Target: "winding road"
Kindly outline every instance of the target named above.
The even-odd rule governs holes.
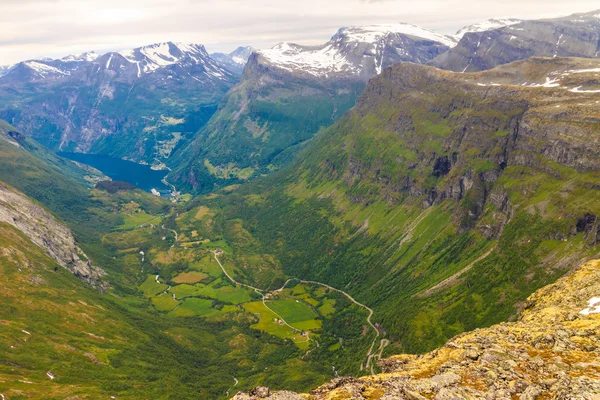
[[[165,229],[173,233],[175,238],[175,243],[170,247],[174,247],[178,239],[178,234],[175,230],[167,228],[166,228],[164,224],[162,225],[162,229]]]
[[[379,331],[371,321],[374,311],[369,307],[357,301],[350,295],[344,291],[323,283],[315,281],[303,280],[296,278],[289,278],[280,289],[267,292],[267,295],[279,292],[285,288],[289,282],[296,280],[301,283],[319,285],[340,293],[347,297],[351,302],[367,311],[368,315],[366,319],[370,327],[374,330],[376,335],[366,355],[366,362],[364,369],[370,369],[372,374],[374,374],[373,366],[371,362],[373,358],[380,359],[384,348],[390,343],[388,339],[381,339],[379,347],[375,349],[376,343],[380,335]],[[270,308],[268,306],[265,301],[266,297],[263,290],[247,284],[236,281],[226,270],[218,258],[217,251],[213,251],[213,255],[223,272],[229,280],[235,284],[249,288],[260,294],[262,298],[263,305],[275,315],[287,326],[294,330],[298,330],[285,321],[282,317]],[[361,362],[361,371],[363,370],[363,365]],[[307,335],[307,341],[311,339]]]
[[[232,283],[245,287],[247,287],[253,290],[257,293],[261,295],[263,305],[285,324],[287,326],[293,330],[298,331],[303,331],[300,329],[298,329],[289,324],[285,319],[272,309],[266,304],[266,295],[264,294],[264,290],[257,288],[253,286],[236,281],[226,270],[218,258],[216,251],[212,251],[215,259],[226,276]],[[288,279],[283,285],[282,287],[276,290],[266,292],[268,295],[279,292],[284,289],[289,282],[294,279]],[[307,335],[306,341],[311,340]]]

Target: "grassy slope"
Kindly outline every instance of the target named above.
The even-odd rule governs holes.
[[[582,258],[598,254],[599,248],[587,233],[576,230],[577,221],[586,213],[600,215],[598,165],[564,166],[542,155],[544,143],[534,136],[556,132],[575,132],[558,144],[577,152],[578,138],[588,134],[593,142],[600,126],[581,99],[573,100],[567,117],[547,101],[564,104],[565,91],[556,94],[540,89],[505,88],[490,92],[452,75],[415,66],[398,66],[372,82],[355,109],[334,126],[321,134],[295,165],[281,173],[241,188],[238,192],[205,200],[206,205],[223,208],[226,219],[243,221],[242,228],[247,234],[244,246],[234,249],[240,259],[243,251],[266,255],[288,275],[320,280],[346,290],[376,310],[374,321],[380,321],[399,347],[409,351],[425,351],[435,347],[457,333],[512,318],[520,304],[534,290],[556,279]],[[456,158],[447,172],[435,162],[443,157]],[[249,280],[262,281],[266,279],[246,268]],[[525,120],[530,130],[518,129]],[[541,69],[526,65],[518,70]],[[450,283],[436,287],[450,277]],[[237,264],[244,271],[244,260]]]
[[[351,107],[364,87],[363,82],[322,82],[297,78],[272,72],[258,71],[259,67],[249,67],[245,73],[246,77],[227,94],[220,108],[190,146],[184,149],[175,158],[180,160],[172,176],[185,191],[206,192],[218,186],[244,181],[251,177],[270,172],[290,163],[294,157],[320,129],[329,126],[337,120]]]
[[[249,330],[246,325],[229,321],[210,322],[195,318],[167,318],[145,310],[139,302],[104,296],[85,286],[62,268],[55,269],[55,264],[17,230],[5,224],[0,224],[0,238],[4,252],[0,258],[2,301],[0,316],[4,327],[0,336],[0,392],[11,398],[25,398],[61,399],[76,395],[83,399],[116,396],[124,399],[147,398],[165,399],[204,398],[222,398],[236,375],[242,387],[248,389],[262,382],[279,387],[305,388],[324,380],[301,364],[292,366],[288,362],[298,350],[296,346]],[[45,373],[49,371],[57,378],[51,381]]]
[[[174,278],[188,267],[176,256],[171,258],[172,233],[161,225],[176,229],[174,214],[168,216],[167,202],[137,190],[123,190],[111,193],[86,187],[80,170],[70,162],[62,160],[27,138],[18,138],[21,148],[0,139],[0,176],[43,203],[74,228],[79,243],[93,262],[106,270],[112,287],[106,295],[100,295],[55,265],[20,233],[2,224],[0,235],[3,251],[0,262],[3,278],[0,288],[5,295],[0,319],[7,328],[0,337],[0,392],[10,398],[64,398],[76,395],[83,399],[104,397],[173,399],[198,398],[223,398],[236,377],[240,382],[236,389],[249,389],[260,384],[281,388],[304,390],[331,378],[330,354],[320,354],[323,362],[300,359],[309,344],[302,349],[291,342],[251,328],[259,319],[233,304],[251,299],[249,291],[214,281],[190,294],[202,297],[173,300],[170,295],[154,296],[168,287],[156,284],[155,275],[161,273],[161,280]],[[181,253],[188,256],[208,259],[209,251],[223,239],[211,236],[215,240],[202,249],[173,248],[174,254]],[[214,261],[208,265],[191,265],[218,277],[222,273]],[[349,349],[336,351],[333,357],[345,359],[356,355]],[[357,372],[359,361],[348,363],[347,371]],[[333,317],[329,324],[338,323],[340,327],[337,332],[344,333],[344,324]],[[207,220],[197,228],[204,237]],[[12,127],[3,125],[3,133],[16,132]],[[141,263],[140,250],[146,251],[146,263]],[[209,209],[198,216],[211,217]],[[53,380],[48,379],[47,370],[57,377]],[[368,346],[366,337],[358,346]],[[170,311],[180,303],[182,307]]]

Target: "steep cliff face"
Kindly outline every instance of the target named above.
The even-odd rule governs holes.
[[[14,189],[0,182],[0,221],[12,225],[24,234],[37,246],[61,266],[67,269],[80,279],[96,287],[106,287],[106,283],[102,282],[102,276],[106,274],[101,268],[93,266],[91,261],[78,246],[70,230],[45,209]]]
[[[200,131],[192,143],[174,158],[178,165],[171,177],[184,188],[195,191],[207,191],[223,185],[244,181],[252,177],[277,169],[291,161],[295,155],[319,129],[331,125],[349,109],[364,88],[364,81],[350,78],[320,79],[293,76],[286,72],[261,63],[259,55],[255,54],[250,57],[241,82],[228,93],[218,112],[213,116],[206,127]]]
[[[600,261],[596,260],[581,265],[573,274],[541,289],[526,300],[524,310],[517,322],[501,324],[456,336],[436,351],[420,356],[398,354],[380,362],[385,373],[361,378],[338,378],[308,394],[301,395],[289,392],[271,392],[266,388],[259,388],[253,392],[236,394],[235,400],[275,399],[282,400],[399,399],[419,400],[424,399],[538,399],[545,398],[568,399],[596,399],[600,394],[600,300]]]
[[[495,29],[489,29],[465,33],[457,46],[433,60],[432,65],[445,69],[460,72],[468,72],[486,70],[502,64],[524,59],[534,56],[559,57],[598,57],[600,38],[600,9],[589,13],[577,14],[561,18],[524,21]]]
[[[596,60],[535,58],[481,73],[459,74],[413,64],[394,65],[369,82],[356,107],[333,126],[316,137],[296,164],[275,176],[241,189],[238,195],[223,200],[227,218],[241,220],[260,246],[253,246],[277,259],[286,275],[324,282],[345,290],[375,310],[374,317],[398,351],[425,352],[444,343],[449,338],[464,331],[514,318],[523,300],[535,290],[565,274],[582,259],[599,255],[598,220],[600,213],[600,119],[597,112],[597,95],[600,66]],[[252,278],[252,269],[246,269],[247,276]]]
[[[282,43],[269,50],[256,51],[249,59],[240,82],[227,95],[220,108],[190,146],[177,155],[179,161],[172,176],[185,188],[196,191],[206,191],[218,186],[244,181],[251,177],[274,171],[289,163],[297,152],[321,129],[331,125],[353,106],[368,79],[381,72],[385,67],[398,62],[426,63],[456,43],[452,38],[410,25],[397,24],[342,28],[326,43],[320,46],[304,46],[288,43]]]
[[[336,137],[336,146],[326,154],[326,161],[341,153],[346,164],[330,162],[329,171],[342,175],[350,187],[359,180],[379,181],[388,196],[399,198],[406,194],[427,196],[426,204],[449,198],[462,199],[466,188],[472,188],[476,181],[494,183],[507,167],[522,166],[545,169],[544,162],[548,161],[583,172],[600,171],[598,123],[595,100],[600,72],[598,61],[581,59],[550,59],[536,58],[500,67],[486,73],[464,75],[447,73],[415,65],[395,66],[384,71],[381,78],[371,80],[356,107],[341,123],[349,124],[354,120],[371,121],[373,127],[399,133],[393,149],[381,149],[390,157],[395,151],[400,155],[394,162],[374,163],[356,145],[343,147]],[[364,130],[357,129],[346,136],[348,140],[357,140],[366,134]],[[427,175],[438,181],[434,187],[421,179]],[[393,165],[403,174],[392,174],[386,169]]]

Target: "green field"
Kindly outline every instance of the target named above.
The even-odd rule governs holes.
[[[198,295],[208,297],[227,303],[238,304],[250,301],[252,299],[250,295],[251,290],[246,288],[240,287],[224,286],[217,288],[213,287],[217,281],[209,286],[201,285],[197,285],[198,289]]]
[[[189,297],[200,296],[201,294],[201,287],[194,285],[183,284],[177,285],[172,287],[170,291],[171,293],[175,294],[178,299]]]
[[[180,307],[179,307],[167,315],[172,316],[182,317],[197,316],[205,316],[213,314],[218,314],[220,310],[217,310],[211,307],[212,303],[211,300],[191,298],[184,300]]]
[[[146,280],[140,287],[146,297],[151,297],[165,291],[168,287],[168,285],[156,282],[156,275],[148,275]]]
[[[291,328],[283,324],[274,321],[279,318],[271,311],[265,307],[261,301],[256,302],[253,302],[244,304],[244,308],[249,312],[259,317],[260,321],[257,324],[251,325],[251,328],[260,330],[283,339],[289,339],[295,342],[296,345],[301,348],[306,348],[309,344],[305,337],[297,333],[294,333]]]
[[[322,315],[327,317],[332,315],[335,311],[335,300],[331,299],[324,299],[322,304],[318,309],[319,313]]]
[[[140,213],[135,213],[131,215],[123,215],[124,222],[117,228],[120,230],[124,230],[136,228],[143,224],[144,224],[156,219],[157,225],[159,221],[154,215],[147,214],[146,212],[138,212]]]
[[[316,319],[318,317],[311,307],[301,301],[293,299],[284,299],[282,300],[268,301],[267,303],[268,307],[272,309],[288,322],[290,325],[295,326],[294,323],[312,320]]]
[[[180,303],[172,298],[172,294],[166,293],[158,296],[152,297],[152,301],[154,305],[158,311],[170,311],[177,307]]]
[[[204,272],[216,278],[222,275],[222,271],[220,267],[211,255],[203,258],[199,261],[191,264],[189,266],[191,269]]]

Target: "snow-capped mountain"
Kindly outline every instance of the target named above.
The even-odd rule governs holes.
[[[177,158],[178,165],[173,165],[173,179],[183,186],[202,190],[230,179],[247,179],[233,173],[225,175],[215,173],[206,167],[208,161],[220,171],[228,170],[253,171],[257,174],[268,173],[289,163],[319,129],[329,126],[351,108],[364,88],[367,80],[381,72],[383,68],[398,62],[425,63],[457,44],[454,38],[406,24],[359,26],[342,28],[325,44],[318,46],[305,46],[289,43],[281,43],[268,50],[260,50],[251,54],[240,81],[225,97],[219,109],[195,139]]]
[[[210,54],[211,58],[218,62],[221,66],[238,75],[242,75],[245,66],[250,56],[255,49],[249,46],[239,47],[235,50],[229,54],[221,53],[214,53]]]
[[[2,65],[4,66],[0,66],[0,77],[1,77],[7,74],[14,66],[15,65]]]
[[[191,78],[205,82],[213,79],[226,81],[234,79],[233,74],[223,68],[214,60],[210,58],[203,45],[165,42],[118,52],[110,52],[100,56],[94,52],[87,52],[80,55],[71,55],[58,59],[48,59],[32,60],[19,63],[4,75],[3,82],[11,81],[15,83],[22,82],[37,82],[47,80],[55,80],[72,76],[83,76],[90,78],[106,71],[111,71],[115,74],[117,79],[132,80],[157,72],[165,73],[173,79],[173,75],[178,73],[186,78]]]
[[[70,55],[62,58],[61,60],[67,62],[90,62],[96,60],[99,56],[98,54],[93,51],[89,51],[91,52],[87,52],[77,55]]]
[[[406,61],[420,63],[424,63],[448,49],[456,45],[457,41],[455,38],[411,25],[398,23],[400,24],[376,25],[348,27],[340,29],[328,42],[321,46],[306,46],[290,43],[281,43],[268,50],[260,50],[261,61],[284,70],[321,77],[327,77],[339,75],[347,75],[362,76],[367,79],[380,72],[383,67],[399,62]]]
[[[212,60],[202,45],[167,42],[101,55],[92,52],[55,59],[32,60],[19,63],[0,78],[0,98],[16,101],[0,111],[0,118],[7,119],[25,132],[31,132],[37,140],[56,150],[87,152],[92,151],[138,161],[151,162],[158,158],[166,159],[177,144],[195,133],[214,112],[220,99],[238,81],[238,77]]]
[[[129,62],[136,65],[138,67],[138,76],[152,72],[162,68],[169,68],[173,66],[188,67],[196,66],[200,65],[204,67],[205,73],[218,78],[224,78],[228,73],[221,68],[214,60],[212,60],[202,45],[167,42],[168,43],[159,43],[130,50],[120,51],[118,54],[122,56]],[[115,57],[115,53],[110,53],[109,59],[107,62],[107,68],[110,68],[111,56]]]
[[[480,32],[492,30],[501,28],[517,24],[523,22],[523,20],[514,18],[491,18],[482,22],[467,26],[464,27],[457,32],[454,36],[459,41],[466,33],[475,32]]]
[[[71,71],[66,68],[58,68],[52,65],[51,66],[51,61],[31,60],[19,63],[8,70],[6,72],[1,78],[2,82],[19,83],[31,82],[48,81],[48,82],[67,77],[71,75]]]
[[[486,70],[502,64],[535,56],[554,57],[577,57],[596,58],[600,56],[600,9],[592,12],[575,14],[566,17],[547,19],[516,21],[496,19],[496,23],[503,23],[505,26],[497,27],[495,23],[483,23],[480,27],[471,29],[467,27],[458,45],[433,60],[431,64],[439,68],[462,72],[469,72]]]

